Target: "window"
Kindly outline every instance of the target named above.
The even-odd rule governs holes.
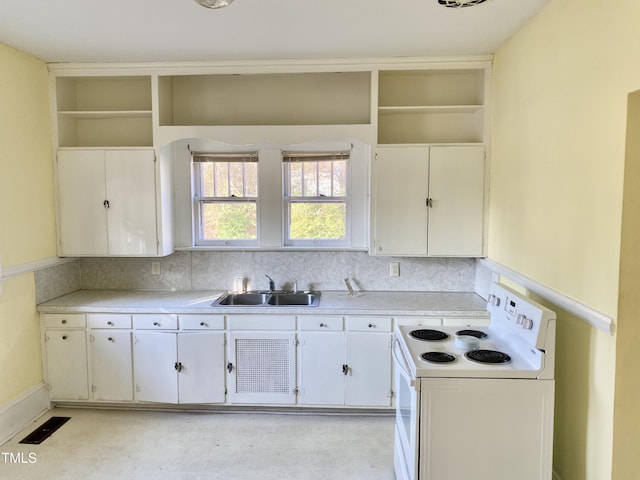
[[[196,245],[258,245],[258,153],[233,153],[229,154],[192,152],[192,158],[194,173],[194,217]]]
[[[320,152],[306,153],[284,152],[283,156],[284,186],[284,245],[344,245],[348,244],[349,191],[349,152],[336,152],[326,153]]]

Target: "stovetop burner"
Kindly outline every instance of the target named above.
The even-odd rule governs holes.
[[[508,355],[502,352],[491,350],[484,350],[480,349],[482,350],[469,351],[465,353],[466,358],[473,361],[480,363],[487,364],[505,364],[511,362],[511,357]]]
[[[460,330],[455,333],[458,336],[463,335],[470,336],[474,337],[478,339],[483,339],[487,338],[488,335],[484,332],[478,330],[466,329],[464,330]]]
[[[414,338],[419,340],[430,341],[440,341],[449,338],[449,335],[446,333],[438,330],[428,329],[418,329],[410,332],[410,335]]]
[[[422,359],[428,362],[435,363],[450,363],[456,360],[456,356],[443,352],[437,352],[426,352],[420,355]]]

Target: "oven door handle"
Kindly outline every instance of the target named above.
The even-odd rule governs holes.
[[[414,387],[416,383],[415,378],[411,374],[408,367],[408,363],[404,354],[401,349],[399,341],[397,338],[394,338],[394,342],[392,350],[392,354],[394,358],[395,363],[401,372],[409,381],[411,387]]]

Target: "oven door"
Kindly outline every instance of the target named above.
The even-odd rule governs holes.
[[[418,381],[411,375],[409,366],[399,341],[396,337],[393,345],[394,367],[394,382],[396,398],[396,416],[394,458],[394,469],[397,480],[418,480],[419,423],[420,391]]]

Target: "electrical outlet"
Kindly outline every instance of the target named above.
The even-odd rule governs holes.
[[[156,261],[152,262],[151,263],[151,274],[154,275],[160,275],[161,271],[161,266],[160,262]]]
[[[400,267],[399,263],[390,263],[389,266],[389,275],[392,277],[399,277],[400,275]]]

